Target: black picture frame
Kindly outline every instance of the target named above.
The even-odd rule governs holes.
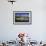
[[[27,25],[32,24],[32,11],[13,11],[13,24],[18,25]]]

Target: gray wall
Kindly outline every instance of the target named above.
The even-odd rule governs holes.
[[[6,0],[0,0],[0,40],[12,40],[10,39],[15,40],[15,38],[16,38],[18,33],[21,32],[25,32],[31,34],[31,38],[38,41],[42,40],[46,40],[46,12],[45,14],[46,10],[45,7],[46,9],[45,2],[46,4],[45,0],[16,0],[16,4],[15,2],[13,5]],[[30,10],[28,11],[32,10],[32,25],[14,25],[13,22],[13,11],[21,11],[19,10],[23,11],[21,10],[25,11],[23,10]]]

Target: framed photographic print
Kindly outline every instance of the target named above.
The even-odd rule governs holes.
[[[13,11],[13,24],[18,25],[27,25],[32,24],[32,12],[30,11]]]

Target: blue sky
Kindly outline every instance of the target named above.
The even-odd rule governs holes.
[[[28,13],[15,13],[16,16],[28,16],[30,14]]]

